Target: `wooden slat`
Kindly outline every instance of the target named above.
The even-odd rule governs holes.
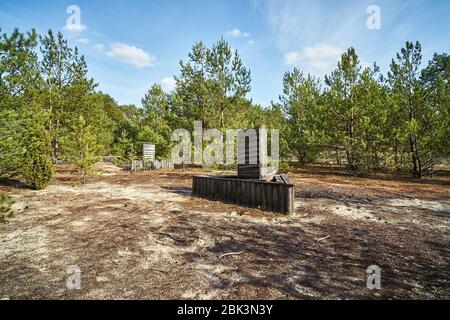
[[[252,207],[258,207],[263,210],[269,210],[288,214],[293,212],[294,208],[294,188],[292,184],[288,184],[271,182],[267,182],[260,180],[251,180],[231,178],[200,176],[195,176],[193,179],[193,195],[213,200],[219,200],[225,202]]]
[[[272,210],[277,212],[280,211],[279,194],[279,189],[282,187],[274,187],[277,185],[272,185]]]
[[[278,193],[279,201],[279,212],[286,212],[286,189],[281,187],[278,188],[279,195]]]

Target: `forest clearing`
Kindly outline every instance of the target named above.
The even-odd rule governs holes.
[[[103,174],[82,185],[75,169],[67,165],[58,165],[56,174],[46,189],[37,192],[22,187],[22,183],[12,181],[0,188],[14,195],[16,214],[0,226],[0,298],[5,299],[328,299],[342,298],[349,299],[450,299],[449,273],[450,257],[450,178],[448,174],[429,179],[398,179],[382,174],[367,178],[356,178],[335,172],[312,168],[288,175],[295,185],[295,213],[288,216],[191,197],[191,176],[201,170],[149,171],[130,174],[109,163],[98,163]],[[366,268],[374,264],[381,267],[382,290],[369,290],[366,286]],[[79,266],[81,273],[81,290],[70,290],[66,287],[67,269],[71,265]]]
[[[244,1],[116,1],[38,2],[18,0],[0,2],[0,300],[176,300],[165,312],[185,316],[189,307],[205,302],[211,308],[238,311],[243,305],[260,317],[288,311],[274,300],[307,300],[450,300],[450,43],[448,39],[450,4],[449,0],[367,1],[258,0]],[[222,300],[253,300],[246,305]]]

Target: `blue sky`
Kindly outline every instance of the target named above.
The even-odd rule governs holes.
[[[3,32],[10,32],[15,26],[24,31],[35,27],[40,34],[50,28],[63,31],[72,45],[76,45],[87,60],[90,74],[99,84],[99,89],[111,95],[121,104],[133,103],[139,106],[141,98],[153,83],[161,83],[167,92],[173,87],[173,75],[179,74],[179,59],[185,59],[193,44],[202,39],[209,47],[223,36],[240,53],[245,65],[252,71],[252,90],[248,97],[264,106],[268,106],[271,100],[277,100],[282,90],[282,75],[295,66],[306,72],[322,76],[334,68],[341,52],[351,46],[355,47],[363,64],[368,65],[375,61],[381,66],[383,72],[387,71],[390,61],[407,40],[413,41],[418,40],[422,43],[424,60],[428,61],[434,52],[450,52],[450,0],[342,0],[338,1],[326,0],[245,1],[241,0],[134,0],[122,1],[118,0],[26,1],[19,0],[11,1],[1,0],[0,5],[0,26]],[[371,14],[366,11],[370,5],[379,6],[381,16],[381,30],[368,30],[367,20]],[[64,28],[70,14],[66,12],[70,4],[80,7],[80,28]]]

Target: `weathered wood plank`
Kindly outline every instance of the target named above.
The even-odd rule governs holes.
[[[280,210],[279,195],[279,191],[280,187],[275,187],[275,185],[272,185],[272,210],[275,211],[282,211]]]
[[[268,182],[261,180],[253,180],[221,177],[193,176],[193,195],[213,200],[219,200],[225,202],[251,207],[256,207],[265,210],[279,212],[288,214],[293,212],[294,208],[294,186],[290,184],[272,182]]]

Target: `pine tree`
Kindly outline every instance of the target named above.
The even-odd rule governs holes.
[[[421,82],[425,89],[430,110],[428,116],[429,126],[423,143],[429,151],[423,164],[423,167],[432,174],[434,165],[438,162],[446,161],[450,162],[450,56],[447,54],[438,54],[436,52],[426,68],[421,71]]]
[[[251,76],[249,70],[244,67],[237,50],[233,53],[230,45],[223,39],[223,38],[211,48],[213,49],[207,51],[206,68],[213,92],[215,93],[215,107],[219,114],[220,120],[220,127],[223,131],[228,123],[226,123],[226,114],[229,112],[238,112],[236,104],[240,98],[244,98],[246,94],[250,91]]]
[[[0,192],[0,222],[2,222],[7,218],[12,216],[14,212],[13,212],[12,208],[11,208],[14,203],[14,202],[8,194],[3,192]]]
[[[20,165],[23,154],[20,144],[20,135],[18,131],[18,118],[19,116],[17,112],[13,110],[9,110],[5,109],[0,112],[0,178],[5,177],[12,176],[18,173],[18,169]]]
[[[44,110],[38,106],[31,108],[23,108],[18,113],[11,111],[7,113],[2,113],[5,117],[0,120],[0,134],[5,138],[0,140],[0,175],[5,176],[20,175],[30,187],[37,190],[44,188],[53,176],[54,169],[51,160],[51,151],[49,134],[45,126],[48,117]]]
[[[174,112],[177,116],[179,127],[192,129],[194,121],[202,121],[204,128],[219,128],[223,130],[227,127],[232,127],[242,118],[237,115],[248,105],[242,102],[246,95],[250,90],[251,77],[250,72],[244,65],[237,51],[233,52],[230,45],[222,39],[210,49],[205,47],[202,42],[195,44],[191,52],[187,63],[181,62],[181,75],[176,78],[177,87],[173,95],[172,102]]]
[[[3,33],[0,44],[0,137],[0,176],[20,175],[32,189],[41,189],[45,187],[53,174],[53,167],[49,159],[49,147],[48,132],[46,128],[46,122],[49,115],[43,111],[40,91],[42,84],[42,80],[39,76],[37,61],[37,56],[34,50],[37,45],[37,33],[33,30],[25,35],[16,30],[9,36]]]
[[[120,134],[117,139],[117,141],[115,144],[115,154],[119,157],[120,161],[123,165],[123,163],[129,164],[136,157],[135,144],[134,140],[131,138],[126,130],[122,130]]]
[[[94,173],[93,167],[100,159],[101,146],[97,142],[96,136],[94,132],[94,128],[87,123],[83,116],[79,116],[73,125],[69,137],[63,140],[63,144],[66,156],[79,168],[83,184],[85,184],[87,175]]]
[[[280,97],[283,110],[287,118],[289,147],[293,153],[299,160],[303,164],[310,162],[317,156],[320,150],[320,146],[323,142],[323,135],[321,126],[322,116],[322,109],[320,101],[321,93],[320,84],[317,79],[309,75],[305,77],[296,67],[292,72],[285,73],[283,80],[283,95]]]
[[[361,68],[359,60],[354,48],[350,48],[343,54],[336,70],[332,72],[330,76],[325,76],[325,82],[329,88],[327,92],[328,117],[327,126],[334,131],[332,135],[336,144],[344,144],[348,167],[350,172],[357,172],[357,148],[358,140],[356,122],[361,115],[360,106],[355,103],[355,89],[360,77]]]
[[[23,153],[19,167],[19,173],[33,190],[40,190],[45,188],[52,177],[54,173],[54,168],[52,163],[51,154],[50,136],[48,131],[45,126],[48,117],[46,112],[39,106],[31,110],[22,110],[23,118],[21,122],[21,138],[20,143]]]
[[[365,68],[361,74],[360,79],[355,89],[355,103],[360,109],[360,116],[356,119],[356,123],[358,139],[358,147],[356,151],[356,156],[358,160],[358,172],[370,172],[381,167],[381,159],[386,151],[387,142],[384,129],[386,124],[387,118],[386,98],[387,94],[385,89],[380,82],[375,77],[379,71],[378,67],[374,65],[373,69],[369,68]]]
[[[139,146],[141,146],[143,142],[151,142],[155,144],[156,148],[156,157],[161,159],[168,156],[172,147],[171,140],[172,129],[170,125],[171,123],[175,123],[175,117],[170,106],[170,96],[163,91],[160,85],[154,84],[142,100],[142,104],[145,113],[144,118],[140,127],[138,136]]]
[[[16,110],[29,103],[32,97],[32,92],[40,88],[41,80],[37,67],[37,56],[34,50],[36,49],[38,35],[34,29],[24,35],[16,28],[9,36],[5,33],[1,35],[0,40],[0,111],[9,110]]]
[[[392,59],[390,70],[388,74],[388,79],[391,91],[391,100],[395,105],[397,125],[402,131],[403,135],[406,139],[405,143],[408,147],[408,155],[411,165],[411,172],[414,177],[418,178],[422,177],[424,168],[426,168],[432,148],[431,143],[435,113],[427,98],[428,94],[423,84],[420,79],[420,67],[422,59],[422,50],[419,42],[413,43],[407,42],[405,46],[397,55],[396,59]]]
[[[371,171],[379,166],[379,160],[380,154],[383,149],[384,137],[383,127],[386,121],[386,111],[385,107],[386,95],[384,88],[374,77],[378,72],[378,68],[375,64],[373,69],[369,68],[362,69],[357,55],[354,49],[350,48],[347,52],[343,54],[336,70],[332,72],[330,76],[326,76],[325,80],[327,87],[323,97],[325,105],[326,116],[325,120],[328,137],[336,145],[344,145],[348,168],[351,173],[360,173],[364,171]]]
[[[40,68],[45,80],[45,89],[46,105],[51,115],[49,121],[48,126],[51,136],[53,152],[53,163],[58,160],[62,151],[60,147],[60,140],[70,126],[72,120],[70,116],[74,114],[79,115],[78,110],[83,101],[84,97],[93,90],[95,86],[92,79],[87,79],[87,65],[84,56],[80,56],[77,48],[71,48],[61,32],[59,32],[55,35],[51,29],[46,35],[40,37],[42,59],[40,62]]]

